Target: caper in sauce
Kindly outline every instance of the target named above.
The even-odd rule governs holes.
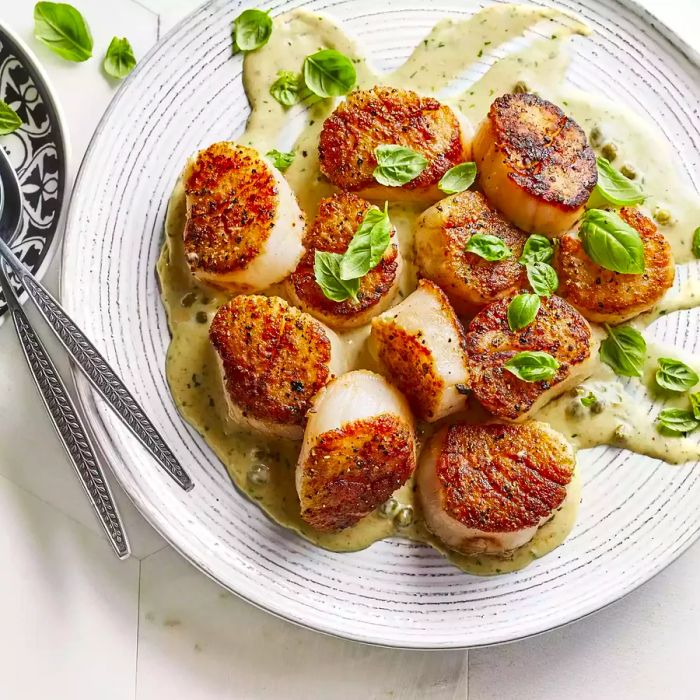
[[[603,138],[603,134],[601,130],[598,126],[594,126],[591,130],[589,138],[591,145],[596,147],[601,145]]]
[[[208,322],[208,316],[206,312],[204,311],[198,311],[195,316],[196,321],[199,323],[204,324]]]
[[[394,519],[395,524],[399,527],[407,527],[413,523],[414,517],[414,512],[413,507],[409,506],[405,506],[399,510]]]
[[[610,142],[605,144],[602,148],[601,152],[603,156],[610,162],[614,161],[617,157],[618,151],[616,144]]]
[[[633,180],[637,177],[637,173],[633,166],[628,164],[624,164],[620,170],[623,175],[629,179]]]

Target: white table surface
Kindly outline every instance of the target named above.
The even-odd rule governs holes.
[[[117,562],[105,540],[40,404],[9,324],[0,328],[0,658],[0,697],[4,700],[89,700],[234,699],[381,698],[454,700],[588,698],[691,700],[700,696],[696,675],[700,652],[700,542],[656,578],[612,607],[563,629],[511,645],[468,652],[405,652],[372,648],[307,632],[277,619],[228,594],[193,569],[162,541],[114,485],[135,553],[129,561]],[[66,63],[32,39],[34,0],[0,0],[0,23],[8,25],[27,41],[45,66],[64,108],[72,149],[70,172],[72,178],[100,117],[114,93],[114,86],[101,74],[97,59],[81,65]],[[198,4],[198,0],[72,0],[89,21],[97,47],[105,47],[113,35],[127,36],[141,57],[166,30]],[[700,49],[700,0],[642,0],[643,4]],[[56,288],[57,263],[46,277],[50,287]]]

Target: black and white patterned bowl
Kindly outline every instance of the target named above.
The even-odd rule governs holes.
[[[164,369],[169,333],[153,268],[161,246],[167,201],[187,156],[214,141],[239,136],[249,112],[241,81],[241,58],[231,56],[230,22],[240,13],[240,2],[212,0],[173,29],[127,79],[103,119],[82,166],[70,208],[64,252],[63,301],[128,384],[196,483],[193,492],[183,493],[152,462],[119,421],[95,398],[86,382],[78,381],[79,396],[104,452],[120,482],[149,521],[182,554],[227,589],[288,620],[335,635],[391,646],[441,648],[474,646],[513,640],[567,623],[613,602],[651,577],[687,548],[700,535],[700,465],[675,466],[606,446],[580,454],[583,502],[576,527],[561,547],[520,572],[492,578],[468,577],[430,548],[399,539],[384,540],[361,552],[340,554],[322,550],[272,522],[233,487],[222,463],[178,414],[168,390]],[[660,32],[644,14],[615,0],[529,0],[536,5],[554,5],[581,14],[595,34],[578,44],[569,77],[575,86],[616,97],[643,114],[666,135],[689,182],[700,191],[700,72],[687,48]],[[466,17],[488,2],[484,0],[384,0],[261,0],[275,15],[300,5],[329,13],[362,40],[365,51],[382,67],[400,62],[441,16]],[[700,353],[700,309],[666,316],[653,327],[658,339]]]
[[[66,187],[68,148],[62,124],[60,107],[51,91],[47,77],[28,47],[6,27],[0,26],[0,99],[6,101],[19,115],[24,123],[16,132],[0,137],[0,146],[5,149],[18,175],[24,201],[23,228],[12,246],[13,251],[36,276],[42,277],[60,243],[59,229]],[[0,294],[0,324],[7,308]]]

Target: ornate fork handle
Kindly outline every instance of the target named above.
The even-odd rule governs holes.
[[[194,485],[158,432],[126,387],[96,348],[49,293],[14,256],[0,238],[0,251],[45,319],[78,366],[96,390],[113,409],[117,415],[151,454],[172,479],[188,492]]]
[[[72,401],[52,361],[21,308],[14,298],[4,271],[0,270],[0,284],[5,292],[6,298],[23,351],[43,400],[58,434],[68,454],[115,551],[120,559],[128,558],[130,552],[129,544],[108,484],[97,460],[90,440]]]

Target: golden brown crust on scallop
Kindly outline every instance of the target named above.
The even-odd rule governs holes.
[[[368,210],[373,207],[370,203],[354,194],[342,192],[321,200],[316,219],[304,239],[305,253],[294,272],[289,276],[288,283],[292,288],[295,303],[311,313],[318,312],[322,319],[335,326],[352,325],[353,317],[366,312],[381,303],[396,281],[399,267],[398,248],[395,242],[390,244],[381,261],[362,278],[356,301],[350,298],[339,303],[327,298],[315,280],[314,259],[316,250],[329,252],[344,253]]]
[[[339,428],[322,434],[306,458],[300,492],[301,512],[302,518],[315,529],[328,532],[338,531],[355,524],[381,504],[410,477],[415,467],[415,458],[412,426],[396,416],[385,414],[348,423]]]
[[[512,297],[497,301],[483,309],[470,323],[466,331],[466,344],[469,360],[471,387],[474,397],[493,415],[509,420],[516,420],[530,409],[539,398],[557,384],[566,380],[577,366],[586,361],[591,355],[592,336],[590,327],[581,314],[563,299],[557,296],[541,299],[540,310],[532,323],[519,331],[510,331],[507,319],[507,308]],[[528,382],[521,380],[504,368],[504,363],[522,351],[544,351],[556,358],[561,364],[555,376],[549,381]]]
[[[511,532],[537,525],[565,500],[567,486],[571,480],[575,465],[570,448],[551,431],[544,430],[535,423],[525,423],[517,425],[485,424],[459,424],[451,426],[433,439],[444,440],[435,466],[441,489],[442,507],[448,515],[466,527],[489,533]]]
[[[434,204],[434,208],[444,214],[443,225],[439,228],[431,227],[424,240],[419,231],[416,241],[417,256],[416,261],[420,273],[440,285],[457,309],[463,313],[473,312],[517,289],[524,287],[526,282],[525,268],[517,262],[522,252],[529,235],[504,219],[488,202],[481,192],[465,191]],[[499,261],[491,262],[465,249],[470,238],[477,233],[494,235],[503,240],[513,253],[512,257]]]
[[[436,406],[436,400],[442,393],[445,387],[445,380],[438,371],[432,352],[426,345],[428,341],[421,332],[415,333],[406,332],[401,325],[391,322],[390,312],[372,321],[372,334],[375,340],[379,357],[389,371],[392,383],[406,396],[415,415],[427,421],[433,417]],[[436,284],[428,280],[420,280],[418,286],[428,288],[439,299],[442,312],[450,321],[461,348],[465,349],[464,331],[446,295]]]
[[[330,340],[319,322],[279,298],[241,294],[219,308],[212,321],[209,332],[209,338],[223,365],[226,390],[230,399],[246,414],[262,421],[303,426],[312,397],[330,380],[329,366],[331,351]]]
[[[269,166],[262,160],[254,149],[227,142],[220,142],[212,145],[199,153],[187,172],[185,183],[188,211],[184,234],[185,255],[192,271],[224,274],[243,269],[260,253],[274,226],[279,202],[275,178]]]
[[[428,158],[428,165],[419,176],[401,188],[408,190],[426,187],[437,183],[448,169],[461,162],[463,151],[461,128],[453,110],[433,98],[420,96],[412,91],[378,85],[370,90],[358,90],[351,93],[324,122],[319,141],[319,157],[321,172],[335,185],[344,190],[357,191],[377,184],[372,174],[377,164],[374,151],[381,144],[396,144],[413,149]]]
[[[675,266],[670,244],[651,220],[634,208],[622,208],[619,213],[622,219],[639,233],[644,247],[645,271],[641,274],[623,274],[608,270],[598,265],[588,257],[579,238],[570,233],[560,239],[556,259],[560,282],[559,293],[591,321],[619,324],[653,307],[673,284],[675,275]]]
[[[491,105],[486,124],[491,130],[491,136],[510,169],[509,178],[521,188],[536,198],[565,210],[574,210],[584,205],[597,182],[597,172],[595,156],[587,141],[585,134],[578,124],[566,116],[559,107],[535,95],[526,93],[522,94],[506,94],[496,99]]]

